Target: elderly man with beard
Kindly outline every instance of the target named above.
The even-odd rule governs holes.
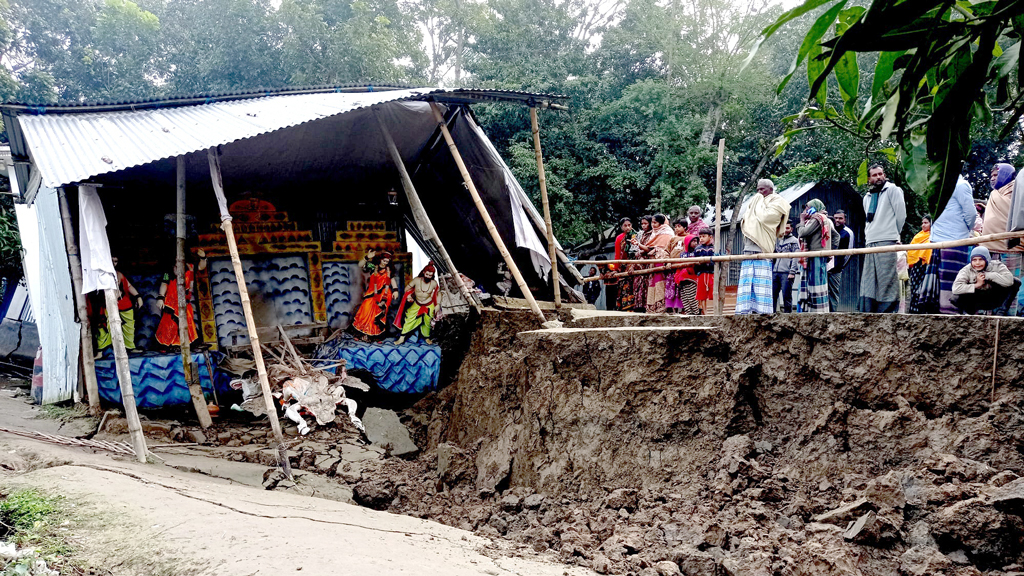
[[[863,199],[866,216],[865,241],[867,247],[896,245],[900,240],[900,234],[906,220],[906,206],[902,189],[887,180],[883,165],[876,163],[869,167],[869,183],[871,187]],[[861,278],[859,307],[861,312],[876,313],[894,313],[898,311],[900,296],[900,281],[897,274],[897,256],[895,252],[865,254]]]

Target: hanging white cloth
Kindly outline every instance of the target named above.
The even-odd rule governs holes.
[[[95,185],[79,185],[79,227],[80,255],[83,271],[83,294],[98,290],[117,289],[116,273],[113,266],[106,228],[107,222],[102,204]]]

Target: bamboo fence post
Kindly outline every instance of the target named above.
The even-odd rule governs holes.
[[[176,256],[175,272],[177,288],[177,297],[178,323],[180,353],[183,365],[183,373],[200,426],[205,429],[213,424],[197,375],[192,369],[190,341],[188,330],[188,311],[186,299],[187,287],[185,281],[185,264],[184,260],[185,244],[186,169],[184,156],[177,156],[176,163]],[[210,379],[213,387],[213,376],[211,372]]]
[[[481,216],[490,235],[533,312],[542,323],[546,322],[546,318],[535,300],[518,267],[513,259],[487,211],[450,133],[439,108],[435,102],[431,102],[430,105],[436,120],[467,188]]]
[[[269,384],[265,363],[255,323],[244,275],[233,230],[232,221],[227,205],[218,155],[216,148],[209,148],[208,155],[212,183],[217,201],[235,275],[251,345],[267,413],[276,440],[280,466],[287,477],[292,480],[292,476],[281,427]]]
[[[721,235],[721,222],[722,214],[721,210],[722,192],[722,179],[725,144],[724,139],[720,139],[718,149],[716,190],[715,219],[715,228],[714,243],[716,252],[722,252],[720,241]],[[714,264],[713,298],[714,300],[714,316],[722,315],[723,309],[724,292],[722,289],[722,265],[719,261]]]
[[[546,184],[546,177],[539,132],[539,127],[537,107],[530,107],[531,128],[538,172],[543,211],[551,270],[553,294],[556,309],[561,307],[561,290],[555,244]]]
[[[457,270],[453,261],[441,241],[428,216],[416,190],[402,158],[394,142],[381,117],[378,109],[374,107],[373,112],[385,141],[391,159],[399,173],[401,183],[411,210],[413,217],[426,241],[433,244],[450,272],[460,292],[470,306],[480,313],[480,304],[478,299],[466,286]]]
[[[84,375],[86,391],[88,397],[89,413],[95,416],[99,416],[101,411],[93,350],[93,339],[91,326],[89,321],[85,296],[82,292],[83,282],[81,261],[77,242],[75,236],[65,189],[61,186],[57,190],[66,248],[71,272],[72,284],[76,306],[81,326],[81,364]]]
[[[106,312],[115,358],[115,365],[124,408],[131,438],[137,460],[142,463],[146,462],[147,449],[137,409],[131,376],[118,305],[118,289],[108,289],[103,291],[106,304]]]

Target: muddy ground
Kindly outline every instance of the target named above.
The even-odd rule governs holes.
[[[537,330],[529,314],[486,312],[481,319],[452,385],[399,412],[421,451],[405,459],[392,456],[386,447],[368,446],[341,417],[334,426],[291,441],[291,464],[302,472],[296,484],[267,486],[442,522],[604,573],[644,575],[1024,575],[1024,387],[1019,376],[1024,360],[1024,321],[1001,319],[995,390],[992,386],[994,318],[852,315],[698,318],[565,312],[563,329]],[[275,465],[265,425],[222,422],[199,437],[195,426],[152,424],[151,442],[199,441],[202,446],[182,448],[246,464]],[[163,448],[171,466],[181,453]],[[197,470],[215,476],[230,471]],[[243,481],[258,487],[261,477]]]
[[[642,574],[819,575],[1024,574],[1024,412],[1022,321],[1002,319],[995,392],[991,389],[995,321],[991,318],[852,315],[749,317],[692,320],[668,316],[565,316],[565,329],[534,331],[527,315],[485,314],[455,384],[415,405],[406,415],[424,452],[415,460],[386,459],[354,485],[356,500],[368,506],[425,518],[557,552],[562,561],[591,567],[601,573]]]

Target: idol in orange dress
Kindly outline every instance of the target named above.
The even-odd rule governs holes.
[[[392,254],[386,252],[373,256],[372,263],[365,267],[372,272],[367,279],[362,301],[353,320],[352,326],[360,332],[368,336],[378,336],[386,330],[387,313],[394,296],[389,265]]]
[[[162,317],[155,334],[156,339],[162,346],[180,346],[178,315],[178,288],[176,278],[169,274],[164,274],[163,283],[166,287],[164,293],[160,298],[160,303],[162,310]],[[190,342],[197,340],[198,336],[194,320],[194,309],[191,303],[192,299],[192,288],[194,284],[194,266],[188,263],[184,278],[186,286],[186,300],[187,328]]]

